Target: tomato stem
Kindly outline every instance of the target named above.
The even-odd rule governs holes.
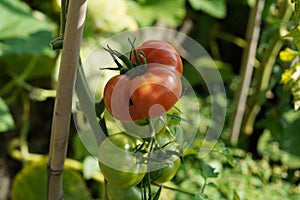
[[[136,63],[136,65],[140,65],[141,64],[140,61],[139,56],[135,48],[134,43],[136,39],[135,37],[133,41],[129,40],[131,39],[129,37],[128,40],[132,48],[130,54],[130,60],[132,60],[132,53],[133,53]]]
[[[109,45],[107,45],[107,48],[103,47],[103,49],[107,51],[111,56],[116,64],[119,70],[122,71],[120,70],[124,68],[117,59],[114,53],[113,54],[113,50],[111,49]]]

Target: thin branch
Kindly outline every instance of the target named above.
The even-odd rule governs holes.
[[[247,103],[247,108],[244,117],[241,129],[241,132],[245,134],[250,135],[253,133],[254,125],[257,116],[259,112],[264,101],[261,100],[262,96],[265,96],[265,93],[268,88],[274,65],[279,52],[282,47],[283,43],[283,39],[278,30],[277,32],[269,43],[269,47],[265,50],[262,56],[260,67],[256,69],[252,79],[255,81],[255,93],[248,98]],[[289,5],[288,1],[284,1],[278,9],[279,13],[277,19],[285,22],[289,20],[292,15],[293,11]]]
[[[246,36],[246,40],[248,43],[247,47],[244,50],[241,66],[241,77],[242,82],[236,92],[236,95],[234,101],[235,109],[232,116],[231,120],[230,127],[232,131],[230,143],[235,144],[239,137],[243,116],[245,111],[245,107],[247,99],[248,93],[253,71],[253,64],[255,59],[257,46],[259,38],[260,32],[261,14],[264,7],[265,1],[263,0],[257,0],[255,6],[251,10],[249,18]]]
[[[72,94],[78,65],[80,46],[81,44],[83,28],[86,14],[87,0],[78,0],[74,1],[69,1],[64,38],[64,42],[61,59],[59,75],[58,80],[57,93],[53,115],[52,128],[49,153],[48,168],[48,184],[47,199],[54,200],[63,199],[62,184],[62,176],[68,143],[69,127],[71,114]]]

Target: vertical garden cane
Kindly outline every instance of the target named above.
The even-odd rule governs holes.
[[[87,6],[87,0],[69,0],[68,10],[66,18],[66,24],[64,32],[64,36],[62,53],[57,88],[57,93],[53,115],[51,138],[50,144],[48,166],[48,184],[47,199],[52,200],[63,199],[62,184],[62,176],[68,143],[69,128],[71,113],[72,95],[78,64],[81,41]]]

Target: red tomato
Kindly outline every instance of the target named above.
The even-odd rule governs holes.
[[[150,40],[143,43],[139,46],[136,48],[137,52],[142,51],[146,59],[147,64],[148,63],[156,63],[163,64],[170,67],[175,70],[181,74],[182,74],[183,68],[182,61],[180,56],[174,47],[172,46],[168,43],[163,41],[157,40]],[[133,63],[137,63],[136,62],[134,55],[132,53],[131,58]],[[143,63],[143,59],[141,57],[140,62]]]
[[[110,114],[116,118],[120,120],[127,121],[135,121],[142,118],[137,113],[130,101],[130,90],[131,80],[129,76],[125,75],[119,75],[112,77],[107,83],[104,89],[104,102],[107,109]]]
[[[118,75],[109,80],[104,89],[104,102],[109,113],[117,119],[125,121],[133,121],[160,116],[170,109],[177,101],[180,98],[182,87],[179,73],[160,64],[154,64],[147,68],[145,72],[134,77],[132,79],[125,74],[123,75]],[[139,66],[131,70],[138,70]]]

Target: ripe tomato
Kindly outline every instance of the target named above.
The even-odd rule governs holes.
[[[177,101],[180,98],[182,87],[181,81],[179,73],[161,64],[147,64],[145,72],[130,78],[127,74],[114,76],[109,80],[104,89],[104,103],[109,113],[117,119],[125,121],[134,121],[144,119],[157,117],[163,114],[171,108]],[[141,67],[136,67],[129,72],[133,75],[135,71],[140,71]]]
[[[163,64],[173,69],[174,69],[181,74],[182,74],[183,68],[182,61],[180,56],[174,47],[168,43],[164,41],[156,40],[150,40],[143,43],[136,48],[136,52],[142,51],[146,59],[147,63],[156,63]],[[135,58],[132,52],[131,58],[133,63],[137,63],[136,62]],[[140,62],[143,63],[143,59],[141,57]]]
[[[140,200],[142,199],[142,195],[141,191],[138,187],[134,186],[127,188],[123,189],[115,186],[115,185],[109,183],[109,181],[106,188],[107,190],[107,195],[109,200]]]
[[[130,92],[131,80],[129,76],[125,75],[118,75],[113,77],[112,77],[107,83],[104,89],[104,102],[107,109],[110,114],[116,118],[120,120],[129,121],[135,121],[142,118],[143,117],[139,116],[137,112],[133,106],[130,102]]]
[[[108,182],[120,188],[126,188],[137,185],[143,178],[147,170],[147,165],[139,162],[133,152],[140,140],[136,138],[130,136],[125,133],[120,133],[111,135],[105,139],[100,145],[98,154],[99,160],[99,164],[101,171]]]

